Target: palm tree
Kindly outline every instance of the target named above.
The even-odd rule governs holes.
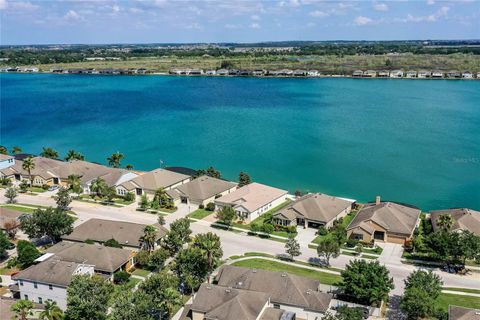
[[[22,149],[20,147],[16,146],[15,145],[12,149],[12,154],[17,154],[22,152]]]
[[[134,169],[133,165],[129,164],[128,163],[125,167],[125,169],[129,170],[130,171]]]
[[[144,229],[144,233],[142,237],[141,236],[141,240],[143,243],[144,248],[148,251],[153,251],[157,238],[157,229],[151,225],[147,225]]]
[[[439,217],[437,224],[440,229],[446,232],[449,232],[453,226],[454,222],[452,216],[448,214],[441,214]]]
[[[69,189],[73,191],[73,192],[80,193],[79,191],[81,190],[81,176],[76,174],[72,174],[67,177],[67,182],[69,186]]]
[[[33,177],[31,173],[31,171],[35,169],[35,162],[34,162],[32,157],[30,156],[23,160],[22,167],[22,169],[27,171],[29,175],[30,181],[30,186],[33,186]]]
[[[210,281],[210,275],[216,266],[216,261],[223,256],[223,251],[221,247],[221,242],[219,236],[209,231],[208,233],[196,235],[194,241],[193,245],[199,248],[202,252],[207,261],[208,268],[209,274],[209,283]]]
[[[69,161],[78,160],[84,160],[84,156],[80,153],[72,149],[68,151],[65,157],[65,160],[71,162]]]
[[[33,315],[32,308],[33,310],[33,302],[29,300],[19,300],[11,306],[10,310],[15,313],[17,317],[21,320],[27,320],[27,317]]]
[[[0,154],[2,154],[7,155],[8,153],[8,151],[6,147],[4,146],[0,146]]]
[[[117,152],[115,153],[113,153],[108,159],[107,157],[108,165],[114,168],[119,168],[121,164],[121,161],[124,157],[123,153]]]
[[[93,181],[90,186],[90,190],[93,196],[97,196],[101,198],[103,197],[104,191],[108,186],[107,187],[106,181],[99,177],[94,180]]]
[[[57,159],[59,155],[57,151],[52,148],[48,147],[43,147],[43,149],[41,153],[40,154],[41,156],[46,158]]]
[[[62,310],[58,307],[56,302],[55,301],[47,300],[44,305],[44,309],[45,310],[40,313],[39,318],[41,320],[61,320],[64,318],[64,314]]]
[[[173,312],[174,307],[177,305],[181,305],[183,302],[180,294],[176,289],[169,287],[165,289],[163,296],[163,305],[167,311],[169,319]]]

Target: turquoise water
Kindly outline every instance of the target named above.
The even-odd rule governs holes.
[[[159,166],[162,159],[167,166],[184,166],[199,168],[214,165],[228,178],[235,179],[241,170],[246,171],[257,181],[292,190],[316,191],[368,201],[381,194],[382,198],[413,204],[426,209],[450,207],[468,207],[480,209],[480,81],[448,81],[368,79],[273,79],[151,76],[95,76],[35,74],[31,75],[1,74],[1,144],[10,147],[18,145],[28,152],[39,153],[42,146],[50,146],[63,153],[72,148],[85,154],[89,160],[103,162],[110,153],[119,151],[125,154],[124,164],[132,163],[137,169],[148,170]]]

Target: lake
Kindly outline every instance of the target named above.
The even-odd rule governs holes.
[[[321,192],[371,202],[378,194],[384,199],[413,204],[425,210],[454,207],[480,208],[480,81],[321,78],[311,79],[289,79],[147,76],[56,75],[50,74],[1,74],[1,130],[0,143],[10,148],[17,145],[26,152],[39,153],[44,146],[52,147],[64,155],[69,148],[79,151],[89,160],[105,163],[108,156],[118,150],[126,155],[122,165],[133,164],[136,169],[149,170],[160,166],[160,161],[169,166],[203,168],[213,165],[227,178],[236,180],[240,171],[249,172],[253,180],[293,191]]]

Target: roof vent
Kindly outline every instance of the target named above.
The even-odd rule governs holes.
[[[232,291],[230,290],[232,289],[229,288],[225,289],[226,294],[227,293],[230,293]]]
[[[252,273],[256,273],[258,271],[256,269],[252,269]]]
[[[242,286],[243,283],[242,282],[238,282],[237,285],[238,286]]]
[[[312,294],[311,293],[311,290],[307,290],[306,293],[308,295]]]
[[[286,273],[282,273],[281,275],[282,277],[286,277],[288,275]]]

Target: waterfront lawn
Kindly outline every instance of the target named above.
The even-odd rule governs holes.
[[[241,267],[254,268],[281,272],[285,272],[296,275],[318,280],[323,284],[334,285],[342,280],[342,278],[340,275],[332,274],[320,271],[308,269],[278,262],[268,260],[260,259],[262,258],[257,259],[253,259],[245,260],[236,262],[232,265]]]
[[[203,209],[198,209],[193,212],[189,214],[189,217],[200,220],[205,218],[206,217],[214,213],[212,212],[214,211],[210,211]]]
[[[469,296],[453,294],[441,293],[437,299],[436,304],[437,308],[441,309],[448,312],[448,306],[453,305],[476,309],[480,308],[480,298],[475,296]]]

